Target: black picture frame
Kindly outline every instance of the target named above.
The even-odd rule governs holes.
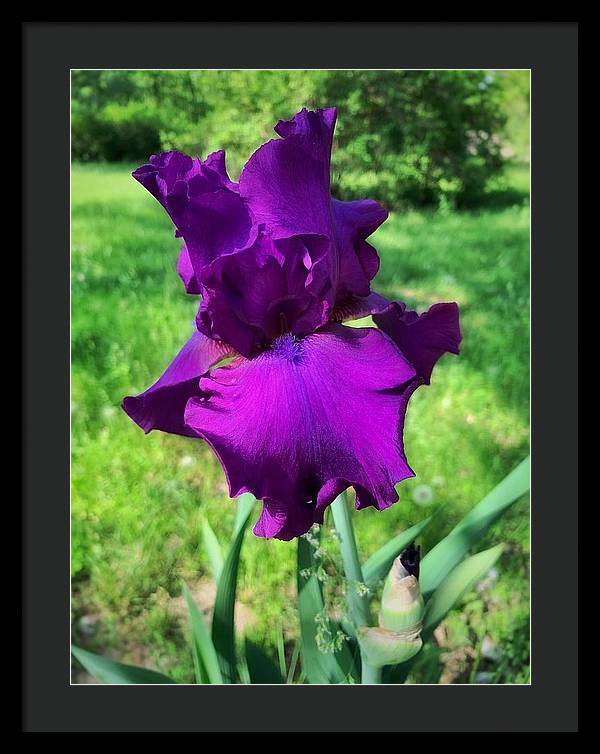
[[[434,22],[385,22],[350,23],[216,22],[23,23],[23,293],[23,446],[23,732],[570,732],[577,731],[577,563],[561,554],[577,551],[577,323],[578,28],[576,23]],[[69,386],[70,371],[69,296],[69,85],[71,68],[528,68],[532,78],[532,306],[531,310],[532,390],[532,677],[531,686],[303,686],[275,687],[79,686],[70,684],[69,625]]]

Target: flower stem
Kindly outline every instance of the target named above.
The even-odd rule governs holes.
[[[370,602],[368,594],[357,590],[364,584],[361,564],[359,559],[351,516],[348,506],[346,494],[342,493],[336,499],[331,506],[335,526],[340,538],[340,545],[343,567],[348,584],[347,593],[347,600],[351,616],[357,627],[370,625]],[[361,683],[366,684],[381,683],[381,670],[368,665],[365,659],[362,655],[362,676]]]
[[[380,684],[382,676],[382,668],[377,668],[367,664],[363,658],[362,665],[362,669],[361,684]]]

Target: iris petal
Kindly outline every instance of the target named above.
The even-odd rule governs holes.
[[[177,272],[183,283],[187,294],[200,294],[201,290],[194,272],[187,247],[184,243],[180,251],[177,264]]]
[[[373,291],[368,297],[350,297],[335,306],[331,320],[338,322],[350,321],[372,315],[376,325],[392,339],[415,368],[422,384],[429,384],[433,368],[441,356],[447,352],[458,354],[462,337],[460,329],[458,304],[454,303],[437,303],[421,315],[407,309],[404,303],[390,301]]]
[[[335,303],[339,269],[338,250],[334,236],[330,192],[330,159],[336,116],[335,109],[308,111],[304,109],[288,121],[280,121],[274,129],[282,138],[271,140],[258,149],[247,162],[240,177],[239,186],[240,194],[247,202],[253,218],[275,240],[315,234],[328,240],[328,247],[314,273],[327,283],[322,290],[322,303],[329,311]]]
[[[200,377],[213,365],[225,357],[233,353],[232,349],[224,343],[208,338],[196,330],[176,356],[161,377],[143,393],[137,396],[129,396],[124,399],[122,406],[125,412],[147,433],[154,429],[181,435],[193,436],[195,434],[184,423],[184,409],[190,397],[199,393],[198,385]]]
[[[363,200],[346,202],[332,199],[332,212],[339,257],[339,278],[337,296],[338,301],[351,295],[368,296],[370,289],[370,282],[379,271],[379,257],[376,251],[366,240],[388,217],[388,211],[377,202],[372,200]]]
[[[303,110],[289,121],[280,121],[274,129],[283,138],[270,141],[257,150],[248,161],[240,178],[240,193],[248,202],[256,222],[264,224],[276,238],[316,232],[331,239],[329,273],[336,300],[351,295],[368,296],[370,281],[379,269],[379,258],[376,251],[366,240],[387,217],[387,211],[377,202],[370,200],[343,202],[330,198],[330,164],[332,143],[336,117],[335,109],[310,111]]]
[[[176,235],[184,238],[192,268],[198,281],[204,266],[220,255],[242,248],[253,240],[253,224],[245,202],[240,198],[237,185],[230,180],[225,169],[224,152],[220,151],[212,154],[204,161],[174,151],[152,156],[149,163],[137,169],[132,175],[163,205],[176,227]]]
[[[413,311],[408,311],[403,303],[393,302],[387,309],[380,313],[374,313],[373,318],[378,327],[390,336],[415,368],[423,384],[429,384],[433,368],[441,356],[447,352],[458,354],[461,337],[459,321],[459,310],[456,303],[436,303],[427,311],[420,315]]]
[[[239,183],[240,194],[248,201],[256,222],[265,224],[275,238],[306,233],[316,233],[330,236],[332,231],[329,188],[330,184],[330,158],[336,115],[335,109],[311,111],[303,110],[290,121],[280,121],[274,129],[284,138],[271,140],[258,149],[250,158],[243,169]]]
[[[257,535],[288,539],[306,532],[312,523],[322,521],[324,510],[343,489],[353,485],[358,492],[358,506],[373,505],[382,510],[399,499],[393,485],[413,474],[405,458],[402,441],[403,418],[406,405],[406,392],[416,376],[413,368],[389,339],[373,328],[355,329],[333,323],[306,337],[282,336],[266,351],[251,359],[239,358],[199,381],[203,396],[190,398],[184,415],[187,426],[211,445],[224,467],[232,497],[249,490],[266,505],[256,530]]]
[[[372,292],[366,297],[351,296],[338,302],[332,314],[332,320],[338,322],[350,321],[385,312],[392,306],[392,303],[376,292]]]
[[[329,279],[322,265],[329,248],[329,239],[318,235],[303,235],[282,239],[274,239],[264,236],[258,239],[254,245],[233,255],[224,255],[216,260],[203,271],[203,298],[197,319],[198,329],[207,335],[227,341],[242,355],[251,356],[259,349],[267,346],[285,331],[304,336],[327,322],[330,311],[327,302]]]

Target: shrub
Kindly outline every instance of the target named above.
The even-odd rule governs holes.
[[[391,208],[434,205],[473,206],[484,199],[486,184],[503,168],[507,122],[512,99],[527,100],[528,88],[527,72],[517,72],[511,77],[484,71],[74,71],[72,82],[72,157],[79,161],[144,161],[152,152],[173,148],[204,155],[215,148],[226,147],[234,176],[241,170],[243,157],[268,137],[276,119],[289,117],[302,107],[337,105],[339,114],[333,161],[334,192],[342,198],[374,197]]]

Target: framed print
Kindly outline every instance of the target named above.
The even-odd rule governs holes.
[[[577,731],[575,621],[549,620],[559,599],[568,615],[576,616],[576,561],[563,553],[576,551],[576,423],[577,129],[577,28],[576,24],[436,23],[164,23],[24,23],[25,496],[24,727],[25,732],[451,732]],[[555,369],[557,332],[564,369]]]

